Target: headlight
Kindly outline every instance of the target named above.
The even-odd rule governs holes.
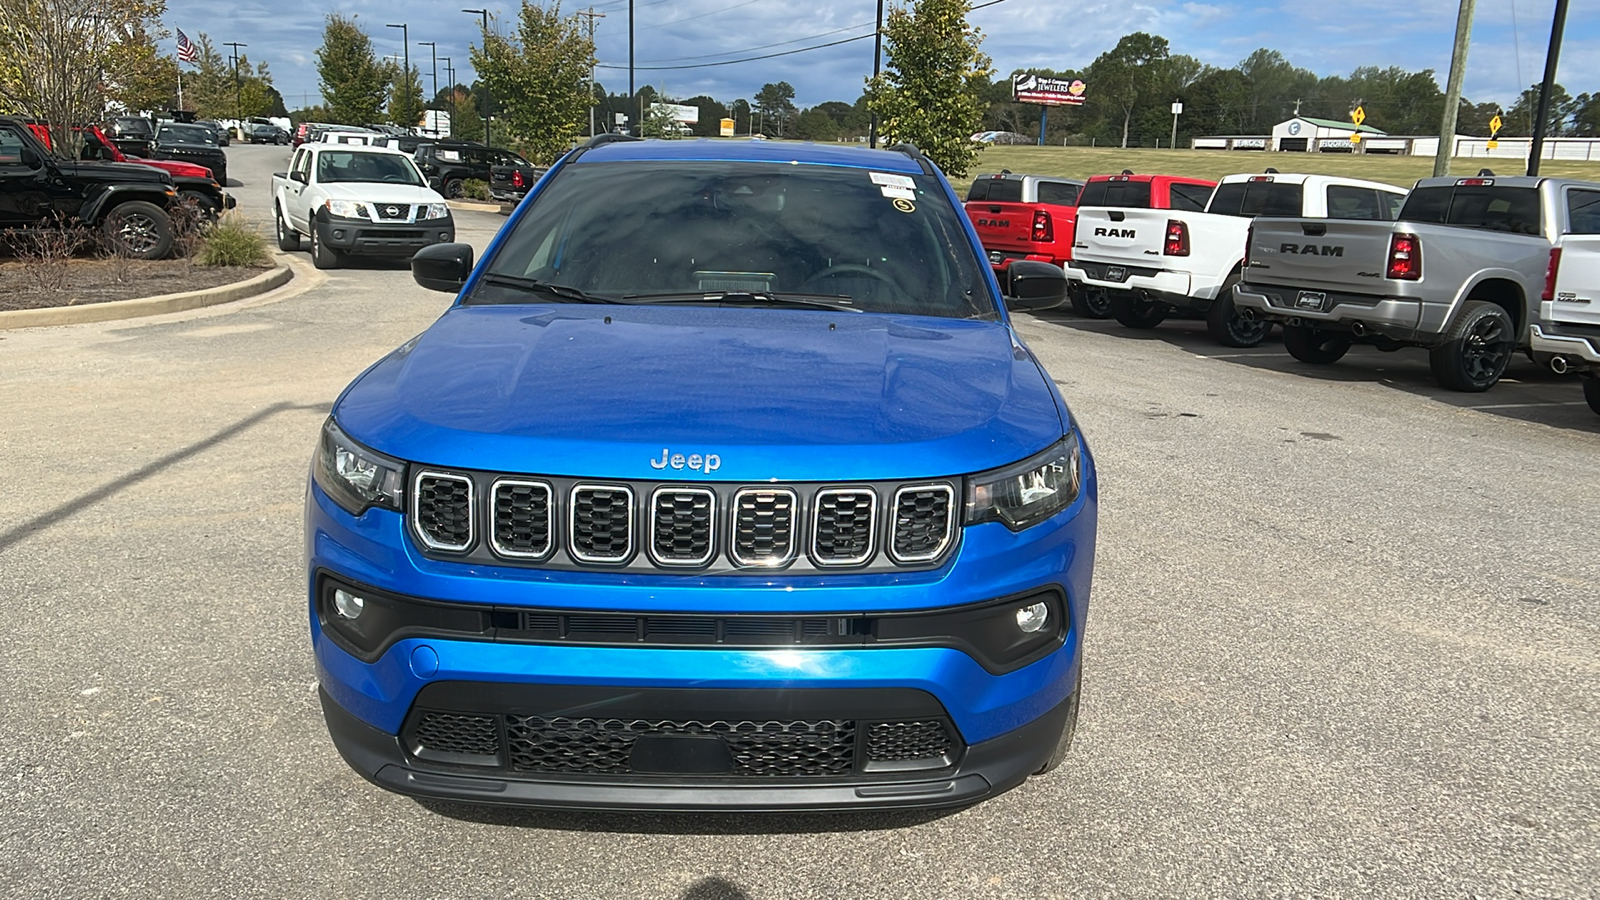
[[[1081,485],[1081,450],[1076,434],[1069,434],[1046,451],[1019,463],[969,477],[966,483],[965,524],[971,525],[992,521],[1001,522],[1014,531],[1020,531],[1047,519],[1073,503],[1078,496]]]
[[[324,424],[317,460],[313,468],[313,476],[317,484],[340,506],[354,515],[360,515],[370,507],[377,506],[395,510],[401,510],[404,478],[404,463],[376,452],[354,442],[330,419]]]
[[[331,199],[326,201],[325,206],[330,215],[343,218],[364,219],[370,219],[366,204],[345,200]]]
[[[432,219],[445,218],[450,216],[449,208],[447,203],[430,203],[427,207],[423,218],[428,219]]]

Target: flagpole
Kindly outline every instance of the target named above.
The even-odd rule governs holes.
[[[183,95],[182,77],[181,68],[181,60],[177,65],[178,104],[178,110],[185,110]]]

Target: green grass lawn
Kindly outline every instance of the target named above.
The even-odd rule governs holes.
[[[1173,174],[1214,180],[1224,175],[1258,171],[1269,166],[1287,172],[1337,175],[1362,178],[1410,188],[1418,178],[1432,176],[1432,157],[1306,153],[1271,153],[1255,151],[1182,150],[1017,146],[995,146],[984,149],[971,175],[1008,170],[1019,173],[1085,178],[1098,174],[1115,174],[1126,168],[1142,174]],[[1524,161],[1508,159],[1457,158],[1452,164],[1452,175],[1472,175],[1485,165],[1501,175],[1523,175]],[[1541,163],[1541,175],[1578,177],[1600,182],[1600,162],[1575,162],[1546,160]],[[951,181],[963,197],[972,180],[971,176]]]

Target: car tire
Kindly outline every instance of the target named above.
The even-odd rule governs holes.
[[[1129,328],[1145,330],[1154,328],[1167,318],[1172,308],[1166,303],[1144,299],[1129,292],[1113,297],[1110,303],[1111,314],[1120,323]]]
[[[1081,696],[1081,673],[1080,675],[1079,686],[1065,702],[1068,706],[1067,715],[1056,745],[1049,758],[1034,774],[1039,775],[1047,774],[1060,766],[1069,752],[1075,735],[1079,710],[1079,700]]]
[[[1585,400],[1593,412],[1600,415],[1600,376],[1594,375],[1587,375],[1582,378]]]
[[[1503,375],[1516,349],[1516,333],[1510,316],[1504,308],[1492,302],[1468,299],[1464,304],[1455,321],[1447,331],[1445,343],[1430,350],[1430,365],[1438,384],[1450,390],[1465,392],[1483,392],[1494,386]]]
[[[1314,326],[1300,325],[1285,325],[1283,329],[1283,341],[1286,349],[1292,357],[1302,362],[1319,365],[1327,365],[1336,362],[1346,354],[1354,343],[1351,339],[1337,333],[1325,331]]]
[[[458,178],[449,178],[444,181],[441,188],[441,192],[445,198],[451,200],[458,199],[462,196],[464,189],[464,184],[462,180]]]
[[[1106,319],[1112,317],[1112,300],[1104,290],[1088,288],[1080,285],[1071,291],[1071,304],[1074,312],[1083,317],[1093,319]]]
[[[281,208],[275,206],[275,218],[277,245],[281,251],[299,251],[301,244],[301,236],[289,226],[282,213]]]
[[[1223,346],[1235,348],[1248,348],[1258,346],[1268,337],[1272,328],[1271,322],[1241,313],[1233,298],[1233,287],[1240,281],[1236,273],[1224,282],[1217,297],[1207,309],[1206,320],[1208,333]]]
[[[328,247],[319,239],[315,221],[311,220],[310,241],[310,252],[314,267],[320,270],[326,270],[338,268],[342,262],[341,255],[338,251]]]
[[[107,239],[123,254],[133,259],[150,260],[166,258],[171,251],[175,240],[174,228],[167,212],[155,204],[144,201],[129,201],[117,205],[106,214],[101,226]]]

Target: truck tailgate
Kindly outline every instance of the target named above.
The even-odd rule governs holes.
[[[1071,208],[1011,202],[969,201],[964,206],[985,249],[1027,251],[1038,245],[1031,239],[1035,209],[1044,209],[1052,214],[1053,224],[1060,222],[1059,215]]]
[[[1080,207],[1073,246],[1073,259],[1082,261],[1128,263],[1147,266],[1160,264],[1167,222],[1175,216],[1170,210],[1116,209],[1097,207]]]
[[[1361,220],[1256,218],[1251,229],[1248,266],[1243,276],[1248,283],[1355,293],[1383,293],[1386,288],[1386,271],[1391,235],[1408,229],[1393,222]]]
[[[1553,300],[1550,304],[1549,318],[1556,323],[1600,327],[1600,235],[1569,235],[1562,236],[1558,244],[1561,254]]]

